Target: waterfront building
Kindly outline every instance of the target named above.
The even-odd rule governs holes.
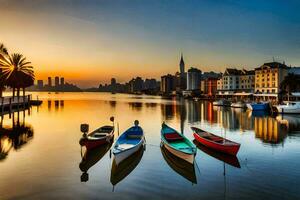
[[[219,92],[219,94],[233,95],[237,93],[249,93],[249,95],[254,92],[255,84],[255,74],[254,70],[250,70],[250,71],[244,69],[240,70],[233,68],[227,68],[224,73],[222,77],[222,79],[217,80],[217,89]]]
[[[253,70],[247,70],[243,69],[242,71],[241,69],[241,75],[239,77],[239,91],[241,92],[250,93],[254,93],[255,85],[255,71]]]
[[[44,80],[37,80],[37,87],[39,90],[43,89],[44,86],[43,81]]]
[[[222,94],[233,94],[239,89],[240,77],[241,73],[242,75],[242,71],[234,68],[227,68],[224,73],[222,77],[222,89],[218,91]]]
[[[52,78],[50,77],[48,77],[48,86],[51,87],[52,87]]]
[[[207,78],[201,81],[201,90],[202,94],[206,95],[210,97],[216,95],[217,93],[218,88],[217,85],[219,79],[214,77],[210,77],[208,78]]]
[[[271,62],[269,63],[265,63],[261,66],[257,68],[255,68],[255,95],[258,96],[265,98],[270,98],[277,99],[280,92],[280,85],[281,83],[287,75],[290,68],[286,65],[283,63],[275,62]]]
[[[133,93],[138,93],[142,91],[143,90],[143,86],[144,82],[142,78],[140,77],[135,77],[137,78],[133,78],[129,83],[130,87],[130,92]]]
[[[218,79],[217,82],[217,91],[222,91],[223,87],[223,81],[222,77]]]
[[[56,76],[55,79],[55,87],[58,87],[59,85],[59,77]]]
[[[201,70],[192,67],[192,68],[189,69],[187,73],[187,90],[193,91],[194,90],[200,90],[201,86],[201,74],[202,74]]]
[[[64,86],[65,82],[64,77],[62,77],[61,76],[60,81],[61,86]]]
[[[152,89],[156,89],[157,87],[157,83],[156,79],[146,79],[144,83],[144,89],[147,90]]]
[[[161,77],[161,92],[164,94],[171,94],[175,89],[175,77],[170,74],[166,75],[165,75]]]

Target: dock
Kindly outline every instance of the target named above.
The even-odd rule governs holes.
[[[3,115],[22,110],[26,110],[27,109],[32,105],[39,105],[43,102],[39,100],[32,100],[32,95],[25,95],[27,96],[13,97],[0,97],[0,115]]]

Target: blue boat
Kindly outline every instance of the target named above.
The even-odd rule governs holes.
[[[248,108],[253,111],[266,111],[270,108],[269,103],[270,102],[259,102],[257,103],[252,103],[247,105]]]
[[[144,147],[145,141],[144,133],[142,128],[138,125],[138,121],[136,120],[133,126],[127,130],[122,134],[119,137],[114,144],[112,152],[114,156],[114,161],[115,161],[117,165],[127,158],[131,155],[138,151],[139,149]]]

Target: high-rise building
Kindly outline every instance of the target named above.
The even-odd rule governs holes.
[[[42,89],[43,87],[43,80],[37,80],[37,85],[38,89]]]
[[[116,85],[116,83],[117,83],[115,78],[111,78],[111,85]]]
[[[59,85],[59,77],[55,77],[55,87],[58,87]]]
[[[48,86],[51,87],[52,87],[52,78],[50,77],[48,77]]]
[[[190,68],[187,73],[187,90],[200,90],[201,86],[201,74],[202,74],[201,70],[200,70],[196,68]]]
[[[133,79],[129,82],[130,86],[130,92],[134,93],[139,92],[141,92],[143,89],[144,82],[142,78],[141,77],[137,77]]]
[[[169,94],[173,91],[175,90],[175,77],[169,74],[168,75],[162,76],[161,79],[161,92],[165,94]]]
[[[61,86],[64,86],[65,82],[64,77],[62,77],[61,76],[60,81]]]

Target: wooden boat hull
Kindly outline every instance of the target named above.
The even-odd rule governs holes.
[[[171,154],[162,144],[161,146],[161,151],[164,158],[168,165],[176,172],[186,179],[195,184],[197,184],[197,179],[195,171],[195,166],[189,162]]]
[[[137,166],[141,160],[144,152],[144,148],[142,147],[128,157],[117,164],[115,158],[112,162],[112,166],[111,171],[110,181],[112,185],[115,185],[121,181],[131,173]]]
[[[228,154],[225,154],[221,152],[215,151],[212,149],[205,146],[200,143],[195,139],[193,142],[197,147],[198,148],[202,151],[208,155],[213,157],[230,165],[237,168],[241,168],[238,158],[236,156]]]
[[[112,142],[114,137],[114,128],[110,126],[103,126],[106,127],[110,127],[113,129],[109,132],[107,132],[107,134],[98,138],[97,137],[93,137],[93,134],[103,127],[101,127],[98,129],[87,135],[82,137],[79,142],[80,145],[86,147],[87,151],[89,151],[100,146],[105,145],[103,144],[108,144]]]
[[[206,146],[215,150],[221,152],[232,155],[236,155],[239,150],[240,146],[228,146],[214,143],[201,137],[196,133],[193,133],[194,137],[197,141],[205,146]]]
[[[113,153],[115,162],[116,164],[117,165],[130,156],[136,152],[141,148],[144,148],[144,142],[143,142],[139,144],[133,148],[129,149],[125,151],[123,151],[119,153]]]
[[[194,162],[195,154],[188,154],[181,151],[179,151],[171,147],[168,143],[162,142],[163,146],[172,154],[186,161],[191,164],[195,163]]]

